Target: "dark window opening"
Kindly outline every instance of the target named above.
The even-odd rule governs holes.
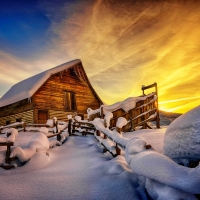
[[[11,120],[6,120],[6,125],[7,125],[11,124]]]
[[[22,118],[16,118],[16,122],[22,122]]]
[[[71,111],[76,110],[76,97],[74,92],[66,92],[64,93],[65,95],[65,109]]]

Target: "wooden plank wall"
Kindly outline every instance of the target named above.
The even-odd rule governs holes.
[[[62,111],[54,110],[49,110],[49,115],[51,120],[53,117],[58,117],[56,118],[60,121],[69,121],[67,119],[67,115],[71,115],[69,114],[73,115],[75,113],[71,112]]]
[[[79,113],[85,114],[88,107],[95,109],[99,107],[100,103],[83,77],[78,75],[77,70],[76,73],[74,68],[63,71],[62,74],[58,73],[51,76],[35,94],[34,94],[33,98],[33,102],[34,108],[38,109],[59,110],[65,112],[70,112],[67,110],[65,110],[64,104],[65,100],[64,91],[68,91],[75,92],[76,94],[76,102],[77,108],[76,112]],[[79,69],[79,74],[81,71],[80,67],[78,64],[75,68]]]
[[[29,123],[33,123],[33,110],[28,110],[30,111],[22,112],[17,114],[11,115],[5,117],[1,117],[0,120],[0,125],[2,126],[6,125],[6,121],[9,120],[11,120],[11,123],[15,123],[17,118],[22,118],[22,121]]]
[[[31,110],[33,109],[33,105],[32,102],[28,101],[28,99],[24,99],[24,100],[19,101],[15,103],[5,106],[0,108],[0,118],[3,117],[16,114],[21,113],[26,111]]]

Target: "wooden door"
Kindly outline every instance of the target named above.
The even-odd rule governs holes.
[[[38,124],[46,124],[46,123],[48,119],[48,110],[38,110]]]

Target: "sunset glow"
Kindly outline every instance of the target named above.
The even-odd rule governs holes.
[[[115,1],[111,0],[94,0],[82,1],[78,0],[72,1],[61,0],[54,2],[45,0],[43,1],[31,1],[21,4],[14,1],[10,1],[0,4],[0,46],[0,97],[14,84],[33,75],[63,63],[77,58],[82,60],[84,67],[93,86],[102,100],[108,104],[123,100],[130,96],[142,95],[141,86],[151,84],[157,81],[158,87],[159,109],[171,112],[183,113],[192,108],[200,105],[200,92],[199,88],[200,72],[200,31],[199,27],[200,19],[200,1],[165,0],[161,1],[148,0],[144,1],[138,0]]]

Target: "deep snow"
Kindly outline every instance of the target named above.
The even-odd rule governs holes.
[[[48,155],[41,153],[36,153],[23,167],[19,167],[9,171],[5,171],[4,169],[0,169],[0,180],[3,183],[0,188],[1,199],[58,199],[60,200],[65,199],[102,199],[128,199],[147,199],[146,195],[144,192],[145,189],[140,187],[138,183],[138,176],[132,173],[130,168],[126,162],[123,156],[119,156],[111,160],[110,160],[100,153],[96,145],[96,141],[93,136],[89,136],[85,137],[69,137],[63,145],[49,150]],[[20,133],[20,138],[21,136],[28,133]],[[26,141],[30,139],[30,133]]]

